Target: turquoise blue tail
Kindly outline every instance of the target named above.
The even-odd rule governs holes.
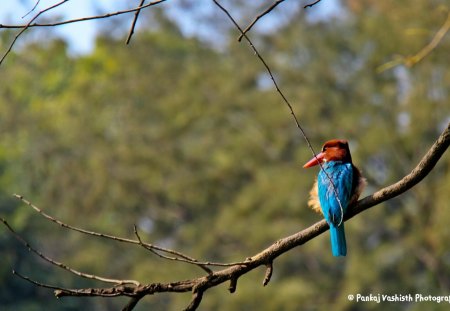
[[[331,244],[332,252],[333,256],[346,256],[347,251],[344,227],[344,223],[340,223],[342,224],[338,228],[333,225],[330,226]]]

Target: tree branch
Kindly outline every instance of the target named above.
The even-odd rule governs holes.
[[[410,189],[422,180],[434,167],[438,161],[448,148],[450,143],[450,122],[444,131],[415,168],[406,176],[396,183],[382,189],[369,196],[368,196],[361,200],[352,208],[347,213],[346,219],[349,219],[366,209],[397,196]]]
[[[37,0],[33,7],[23,16],[21,17],[24,18],[30,14],[36,9],[40,2],[40,0]]]
[[[15,43],[22,34],[30,27],[31,23],[44,13],[49,11],[59,6],[60,6],[69,1],[70,0],[64,0],[62,1],[57,3],[47,8],[42,10],[33,17],[29,22],[29,23],[22,27],[21,31],[16,35],[4,54],[0,60],[0,65],[2,64],[4,60],[11,51]]]
[[[193,292],[193,297],[186,310],[195,310],[200,303],[205,290],[230,280],[234,288],[239,277],[260,266],[266,266],[266,274],[264,280],[264,284],[268,283],[273,268],[272,263],[277,257],[296,247],[304,244],[329,229],[324,219],[297,233],[279,240],[267,248],[251,257],[244,263],[226,268],[194,279],[163,284],[157,283],[135,286],[129,286],[123,285],[105,288],[68,289],[58,288],[55,292],[55,296],[59,298],[66,296],[102,296],[106,297],[125,296],[134,297],[123,310],[131,310],[143,296],[165,292]],[[345,221],[369,208],[395,197],[410,189],[430,173],[450,145],[450,123],[418,164],[411,172],[396,183],[386,187],[359,201],[346,213]],[[55,289],[56,287],[42,284],[21,276],[36,285]]]
[[[48,220],[66,229],[93,236],[130,244],[139,245],[145,248],[161,258],[188,263],[199,266],[218,266],[225,267],[243,264],[243,262],[226,263],[210,262],[211,261],[202,262],[182,253],[171,249],[165,248],[149,243],[143,242],[140,238],[135,227],[135,234],[138,238],[138,240],[134,240],[97,232],[87,230],[67,224],[46,213],[19,194],[14,194],[13,196],[32,208],[42,216]],[[158,252],[161,252],[173,255],[174,257],[165,256]]]
[[[40,27],[51,27],[64,25],[74,23],[87,21],[108,18],[119,15],[136,12],[148,7],[150,7],[162,3],[168,0],[157,0],[135,8],[108,13],[101,15],[90,16],[63,21],[51,23],[43,23],[45,24],[37,23],[32,23],[25,25],[14,25],[0,24],[0,29],[18,29]],[[36,19],[35,17],[32,21]]]
[[[8,223],[6,220],[0,217],[0,220],[5,226],[13,235],[17,240],[31,252],[35,254],[43,260],[51,264],[67,271],[80,277],[91,279],[108,283],[115,283],[116,285],[129,284],[133,284],[137,286],[140,285],[138,281],[132,280],[126,280],[112,279],[98,276],[81,272],[74,269],[66,265],[56,261],[52,259],[45,255],[41,252],[36,249],[29,243],[14,231],[12,227]]]
[[[450,12],[449,12],[446,19],[444,23],[436,33],[431,41],[424,47],[420,51],[413,55],[407,56],[403,56],[399,55],[394,59],[384,64],[377,67],[376,71],[379,73],[385,71],[401,64],[403,64],[408,67],[412,67],[419,62],[433,51],[442,41],[444,37],[450,29]]]
[[[268,14],[274,9],[281,3],[285,1],[286,0],[277,0],[270,6],[256,17],[245,29],[246,30],[241,31],[241,33],[239,37],[238,38],[239,43],[242,39],[251,28],[264,16]]]
[[[288,108],[291,115],[296,125],[307,144],[313,156],[317,159],[317,155],[311,143],[299,121],[290,102],[284,94],[278,84],[269,66],[250,39],[245,33],[235,20],[231,15],[228,10],[223,7],[217,0],[212,0],[218,8],[220,8],[235,26],[246,40],[255,54],[263,65],[268,73],[277,92],[280,96],[285,104]],[[324,170],[321,161],[317,161],[320,167],[321,171],[323,171],[330,183],[334,192],[337,201],[342,211],[342,204],[337,191],[336,187],[332,178],[331,178],[326,170]]]
[[[312,7],[319,3],[321,0],[317,0],[313,2],[304,6],[304,9]]]
[[[127,41],[127,45],[134,31],[135,24],[137,20],[140,11],[145,8],[159,4],[167,0],[160,0],[154,1],[144,5],[142,5],[143,1],[142,1],[140,6],[132,9],[119,11],[102,15],[81,18],[46,24],[32,23],[43,14],[69,1],[70,0],[64,0],[42,10],[38,13],[25,25],[6,25],[0,24],[0,29],[21,29],[19,33],[15,37],[3,55],[0,60],[0,66],[11,51],[18,38],[28,29],[34,27],[50,27],[91,20],[106,18],[127,13],[136,12],[129,35]]]
[[[135,26],[138,18],[141,11],[141,9],[138,9],[135,13],[131,26],[128,37],[127,37],[126,42],[127,46],[130,42],[131,38],[134,33]],[[145,1],[146,0],[141,0],[139,7],[142,7]]]

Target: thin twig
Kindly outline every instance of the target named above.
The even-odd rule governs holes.
[[[57,7],[69,1],[70,0],[64,0],[51,6],[43,10],[38,13],[30,20],[28,24],[23,27],[21,31],[17,34],[0,60],[0,65],[2,64],[7,55],[11,52],[12,48],[17,40],[30,26],[33,21],[37,19],[40,15]]]
[[[299,122],[295,114],[292,106],[284,94],[281,90],[270,68],[262,56],[256,48],[253,43],[244,32],[227,10],[217,1],[213,0],[214,3],[224,12],[246,40],[255,54],[259,59],[264,66],[268,73],[277,91],[287,106],[297,126],[308,145],[313,154],[316,155],[316,154],[305,132]]]
[[[168,0],[158,0],[146,4],[141,6],[130,9],[118,11],[101,15],[90,16],[57,22],[40,24],[41,23],[32,23],[28,25],[8,25],[0,24],[0,28],[15,29],[29,28],[36,27],[51,27],[64,25],[72,23],[82,22],[87,21],[107,18],[119,15],[136,12],[145,8],[159,4]]]
[[[59,298],[65,296],[99,296],[106,297],[129,296],[133,296],[125,294],[128,292],[133,292],[129,290],[134,288],[120,288],[116,287],[108,288],[103,289],[103,288],[76,289],[72,289],[60,287],[38,282],[13,270],[12,273],[22,279],[37,286],[54,290],[55,297]]]
[[[72,289],[64,288],[58,287],[60,286],[55,286],[38,282],[29,278],[30,277],[25,276],[14,270],[13,269],[12,273],[20,278],[37,286],[50,289],[57,290],[72,291]]]
[[[320,2],[322,0],[317,0],[312,3],[308,4],[304,6],[304,9],[311,7],[312,7]]]
[[[407,57],[406,60],[406,65],[408,66],[412,66],[420,61],[429,54],[432,50],[436,48],[438,44],[442,41],[443,37],[446,35],[450,28],[450,12],[449,12],[446,20],[439,30],[436,33],[433,38],[428,45],[427,45],[416,54],[412,56]]]
[[[136,23],[139,15],[141,11],[141,9],[140,9],[135,12],[135,13],[131,26],[128,36],[126,40],[126,42],[127,46],[130,42],[131,38],[134,33]],[[141,0],[139,7],[142,7],[145,1],[146,0]]]
[[[239,31],[246,40],[255,54],[259,59],[266,69],[277,91],[281,97],[288,108],[295,122],[297,127],[300,131],[308,146],[314,157],[317,161],[321,169],[329,180],[341,211],[341,218],[338,226],[340,226],[343,220],[344,215],[343,211],[343,207],[336,187],[334,182],[327,172],[323,167],[322,163],[317,159],[317,155],[312,146],[308,137],[300,124],[298,119],[294,111],[292,106],[287,98],[281,90],[270,68],[262,56],[256,48],[250,38],[246,35],[242,29],[231,15],[228,10],[223,7],[218,1],[214,0],[213,1],[227,16]]]
[[[402,64],[406,65],[407,67],[411,67],[419,62],[433,51],[442,41],[445,35],[449,32],[450,28],[450,12],[449,12],[445,22],[435,34],[432,40],[424,47],[418,52],[414,55],[410,56],[404,56],[398,55],[392,60],[377,67],[376,72],[381,73],[387,70]]]
[[[23,16],[22,15],[22,19],[24,18],[33,12],[39,4],[40,2],[40,0],[37,0],[34,6]]]
[[[190,257],[175,251],[172,251],[179,257],[173,257],[164,255],[159,253],[160,252],[155,251],[153,247],[149,247],[146,243],[143,242],[137,230],[136,226],[134,226],[134,232],[138,240],[140,245],[154,254],[160,257],[161,258],[168,260],[185,262],[190,264],[198,262],[196,259]],[[206,266],[202,264],[198,263],[196,265],[203,269],[203,270],[209,274],[213,271]]]
[[[245,30],[241,31],[241,33],[239,37],[238,36],[238,41],[240,42],[245,34],[264,16],[271,12],[276,7],[281,3],[285,1],[286,0],[278,0],[275,2],[265,10],[261,13],[247,26]]]
[[[50,221],[59,225],[64,228],[88,235],[112,240],[120,242],[132,244],[139,245],[143,244],[146,248],[152,249],[156,251],[164,252],[172,255],[181,257],[187,260],[177,260],[196,265],[213,266],[226,267],[246,264],[246,262],[221,263],[215,262],[201,262],[177,251],[172,250],[148,243],[142,242],[142,243],[138,240],[129,239],[87,230],[67,224],[53,217],[46,213],[19,194],[14,194],[13,196],[32,208],[36,211],[42,216]]]
[[[123,280],[106,278],[94,275],[83,273],[71,268],[64,264],[58,262],[45,255],[34,247],[22,237],[14,231],[12,227],[8,223],[6,220],[0,217],[0,219],[18,241],[22,244],[31,252],[35,254],[42,259],[47,262],[53,265],[72,273],[76,275],[84,278],[91,279],[108,283],[113,283],[117,285],[129,284],[133,284],[136,286],[140,286],[140,283],[134,280]]]

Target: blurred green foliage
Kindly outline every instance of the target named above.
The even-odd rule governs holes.
[[[130,238],[136,223],[144,240],[181,251],[201,260],[239,261],[258,252],[280,238],[303,229],[321,218],[305,206],[317,170],[303,170],[300,166],[312,156],[286,108],[274,90],[260,62],[242,45],[236,44],[234,31],[222,50],[214,48],[194,38],[184,38],[176,26],[164,20],[169,27],[138,32],[131,46],[124,46],[123,41],[103,34],[91,55],[70,57],[64,42],[50,39],[45,44],[31,43],[10,55],[0,71],[0,212],[19,233],[43,253],[78,270],[107,277],[133,279],[143,282],[172,281],[199,276],[203,271],[189,265],[164,261],[139,248],[72,233],[47,221],[11,196],[20,193],[50,214],[70,224],[91,230]],[[376,74],[376,68],[399,54],[410,55],[426,45],[445,19],[444,1],[366,1],[349,1],[343,8],[343,15],[327,21],[310,23],[303,10],[275,34],[253,34],[260,50],[273,70],[317,151],[324,140],[336,137],[350,139],[354,162],[370,180],[366,194],[400,179],[415,166],[450,120],[450,81],[449,58],[450,42],[448,35],[426,59],[411,68],[401,66]],[[241,277],[235,294],[229,294],[225,285],[207,291],[199,310],[317,310],[328,309],[361,310],[446,310],[447,304],[358,304],[347,300],[347,294],[450,294],[450,205],[450,157],[444,156],[431,174],[411,191],[358,215],[346,225],[349,254],[345,259],[331,257],[327,233],[276,260],[273,279],[267,288],[262,288],[263,268]],[[31,254],[1,226],[0,233],[0,305],[2,310],[119,310],[127,299],[79,298],[53,299],[51,291],[32,285],[11,275],[12,268],[38,281],[66,287],[95,287],[104,285],[78,278],[46,263]],[[146,297],[135,310],[180,310],[188,304],[190,293]]]

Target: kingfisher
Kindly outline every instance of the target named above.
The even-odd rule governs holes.
[[[325,142],[320,153],[316,155],[302,167],[307,168],[321,164],[321,168],[310,194],[308,205],[317,212],[321,212],[329,225],[330,229],[331,247],[333,256],[346,256],[347,251],[344,227],[344,217],[349,205],[356,203],[366,184],[366,180],[362,176],[361,172],[357,167],[353,165],[348,143],[345,139],[334,139]]]

